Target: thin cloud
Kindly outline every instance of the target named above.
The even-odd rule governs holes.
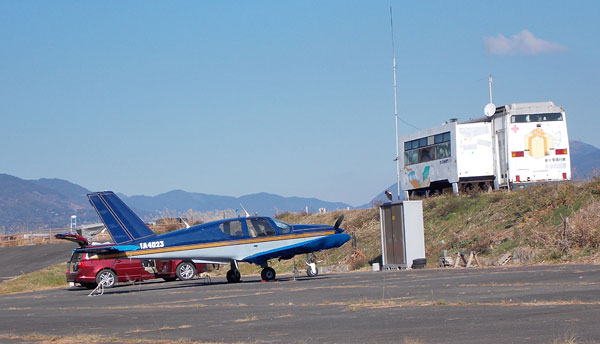
[[[501,34],[495,37],[484,37],[484,42],[488,54],[493,55],[511,55],[520,54],[535,55],[539,54],[566,51],[566,47],[559,44],[541,39],[534,36],[534,34],[527,30],[523,30],[510,38],[508,38]]]

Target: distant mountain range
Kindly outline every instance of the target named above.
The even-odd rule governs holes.
[[[78,223],[99,222],[97,214],[88,202],[87,195],[90,190],[65,180],[54,179],[25,180],[6,174],[0,174],[0,234],[33,230],[41,228],[65,228],[69,226],[71,215],[76,215]],[[320,207],[329,210],[345,209],[352,206],[345,203],[324,201],[314,198],[286,197],[265,193],[252,194],[239,197],[223,196],[186,192],[179,189],[155,196],[133,196],[119,195],[143,220],[150,220],[166,210],[179,214],[184,213],[191,209],[200,212],[219,210],[242,210],[242,206],[250,212],[265,215],[273,215],[280,212],[289,211],[299,212],[307,209],[315,213]]]
[[[589,178],[600,175],[600,150],[594,146],[575,140],[569,140],[570,149],[572,180],[577,181],[582,181]],[[359,207],[359,208],[363,208],[371,206],[375,204],[388,201],[383,190],[369,202]],[[397,199],[397,183],[393,183],[388,189],[392,192],[394,199]]]
[[[5,174],[0,174],[0,234],[45,228],[64,228],[69,226],[71,215],[76,215],[79,223],[98,222],[99,218],[88,202],[86,195],[90,190],[65,180],[53,179],[25,180]],[[174,190],[155,196],[132,196],[118,195],[145,220],[150,220],[166,210],[181,214],[191,209],[200,212],[219,210],[232,210],[245,208],[251,213],[258,213],[262,215],[273,215],[280,212],[289,211],[297,212],[303,211],[308,207],[310,212],[316,212],[320,208],[325,208],[330,211],[338,209],[355,208],[345,203],[324,201],[314,198],[286,197],[265,193],[252,194],[239,197],[223,196]],[[579,141],[570,141],[573,180],[580,180],[597,175],[600,170],[600,149]],[[367,208],[381,201],[387,201],[383,191],[368,203],[356,208]],[[396,200],[397,185],[393,183],[388,189],[393,193]]]
[[[572,178],[577,181],[579,180],[583,180],[600,175],[600,149],[588,144],[578,141],[570,141],[571,157],[571,162]]]

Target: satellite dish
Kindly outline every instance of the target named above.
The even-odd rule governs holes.
[[[494,115],[496,108],[496,107],[493,103],[489,103],[485,106],[484,111],[485,115],[488,117],[490,117]]]
[[[393,196],[390,190],[385,190],[385,194],[387,198],[391,201],[393,200]]]

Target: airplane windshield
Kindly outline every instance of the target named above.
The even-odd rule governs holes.
[[[276,225],[279,229],[281,233],[289,233],[290,231],[290,226],[284,222],[281,221],[277,219],[273,219]]]
[[[275,231],[267,220],[263,218],[252,218],[247,220],[247,224],[250,237],[276,235]]]

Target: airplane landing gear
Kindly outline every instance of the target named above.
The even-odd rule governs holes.
[[[231,283],[236,283],[240,282],[241,278],[241,274],[240,274],[239,270],[235,269],[231,269],[227,272],[226,277],[228,282]]]
[[[314,277],[318,275],[318,268],[316,267],[316,263],[317,261],[315,256],[314,253],[312,254],[307,254],[306,263],[307,267],[307,271],[306,272],[308,277]]]
[[[261,276],[262,280],[267,281],[271,281],[275,280],[276,276],[276,273],[274,269],[270,267],[265,267],[261,272]]]
[[[232,260],[230,265],[231,267],[229,271],[227,272],[226,276],[228,283],[236,283],[240,282],[241,278],[241,274],[239,271],[237,261],[233,260]]]

